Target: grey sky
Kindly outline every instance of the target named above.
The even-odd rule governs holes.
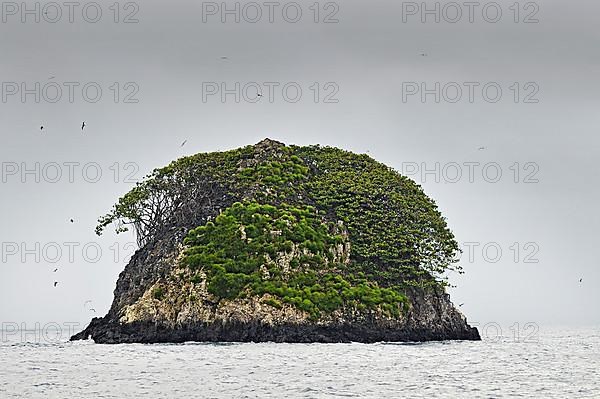
[[[2,164],[0,207],[2,258],[0,270],[0,322],[79,322],[83,326],[93,315],[82,305],[90,298],[99,314],[107,312],[118,273],[124,268],[131,238],[107,234],[99,239],[94,234],[95,223],[133,183],[124,181],[130,171],[136,179],[182,155],[251,145],[266,137],[297,144],[326,144],[368,154],[417,180],[437,202],[460,243],[479,243],[471,260],[466,246],[462,261],[466,275],[451,277],[453,299],[473,322],[591,325],[600,323],[600,274],[595,248],[598,239],[597,176],[600,69],[600,4],[594,1],[538,1],[537,23],[521,22],[533,9],[520,2],[519,24],[513,21],[512,1],[498,2],[504,13],[498,23],[485,22],[478,7],[470,24],[466,15],[457,23],[420,21],[420,15],[408,15],[404,24],[402,2],[343,0],[334,16],[339,23],[322,23],[336,7],[321,1],[318,24],[308,2],[300,3],[304,14],[298,23],[289,23],[276,10],[273,24],[264,16],[258,23],[221,21],[219,15],[208,15],[204,24],[201,1],[145,1],[139,3],[138,23],[115,23],[108,3],[102,4],[103,14],[99,23],[87,23],[76,10],[73,24],[65,14],[57,23],[20,21],[21,15],[6,15],[0,25],[0,70],[6,102],[0,102],[0,157]],[[251,86],[237,104],[231,94],[222,102],[218,94],[202,99],[206,82],[225,83],[231,88],[258,81],[264,96],[257,102]],[[44,86],[53,81],[64,87],[63,99],[53,104],[51,90],[36,103],[33,96],[8,95],[12,83]],[[403,100],[403,91],[412,83],[432,88],[454,82],[463,88],[463,97],[454,104],[452,86],[435,103],[433,93],[422,102],[418,93]],[[103,90],[98,103],[83,99],[80,87],[92,81]],[[480,88],[492,82],[503,91],[497,103],[485,100]],[[301,87],[303,96],[295,103],[283,99],[282,86]],[[103,251],[99,261],[92,264],[93,245],[86,261],[81,249],[86,243],[97,243]],[[32,170],[38,161],[42,180],[37,184],[34,174],[22,177],[23,164]],[[64,82],[80,82],[70,104]],[[477,82],[472,103],[468,101],[465,82]],[[64,162],[78,162],[72,184]],[[39,263],[23,250],[33,248],[40,242]],[[62,178],[52,184],[54,163],[61,164]],[[439,183],[433,173],[421,176],[421,168],[433,169],[439,163]],[[137,103],[124,103],[125,96],[138,88]],[[101,166],[102,178],[93,184],[94,174],[94,162]],[[266,82],[278,82],[271,103]],[[63,252],[55,265],[52,261],[56,242]],[[503,175],[497,183],[489,183],[498,167]],[[465,163],[475,168],[472,183]],[[71,263],[68,248],[78,243]],[[115,81],[119,87],[118,103],[114,103]],[[494,249],[500,247],[503,255],[496,261]],[[338,103],[323,102],[330,93]],[[119,12],[121,21],[133,8]],[[457,164],[463,177],[454,179]]]

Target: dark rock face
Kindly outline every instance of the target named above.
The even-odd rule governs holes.
[[[164,227],[161,232],[134,254],[117,281],[112,305],[106,316],[93,319],[86,329],[70,338],[74,340],[91,338],[97,343],[177,343],[189,341],[224,342],[320,342],[324,343],[353,342],[369,343],[387,341],[480,340],[477,329],[469,326],[464,316],[452,303],[443,288],[407,288],[405,293],[411,304],[399,319],[390,318],[369,310],[340,312],[334,317],[322,320],[312,320],[290,306],[279,311],[248,300],[226,304],[203,292],[199,304],[191,305],[185,302],[195,288],[181,287],[167,305],[151,296],[152,290],[158,282],[173,281],[173,276],[182,273],[178,260],[183,251],[182,242],[189,230],[214,219],[221,211],[241,199],[232,196],[224,186],[217,186],[211,198],[195,203],[193,210]],[[256,157],[242,160],[240,168],[263,161],[259,157],[270,158],[271,152],[280,149],[284,144],[270,141],[264,141],[256,145]],[[252,191],[245,191],[240,198],[252,197]]]
[[[85,339],[90,336],[97,343],[111,344],[116,343],[180,343],[192,341],[201,342],[232,342],[325,343],[342,343],[357,342],[364,343],[387,342],[412,342],[454,340],[480,340],[477,328],[464,328],[457,330],[451,329],[445,330],[413,329],[375,328],[371,325],[344,324],[323,326],[317,325],[282,325],[272,326],[257,321],[249,323],[211,324],[202,324],[176,329],[147,322],[137,322],[129,324],[117,324],[103,323],[103,319],[95,318],[87,329],[72,337],[72,340]]]

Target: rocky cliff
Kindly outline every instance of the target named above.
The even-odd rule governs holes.
[[[479,334],[449,300],[441,274],[448,270],[461,271],[455,262],[458,246],[434,202],[412,181],[368,157],[333,148],[288,146],[268,139],[254,145],[226,152],[193,155],[176,161],[164,168],[158,169],[117,203],[111,212],[100,219],[99,234],[109,225],[116,225],[118,232],[134,227],[141,245],[117,280],[113,303],[106,317],[94,318],[88,327],[71,339],[91,338],[97,343],[215,341],[336,342],[416,341],[458,339],[479,340]]]

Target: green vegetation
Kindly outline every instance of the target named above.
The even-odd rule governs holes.
[[[200,268],[207,274],[207,289],[216,296],[229,299],[252,295],[269,295],[281,305],[287,303],[307,311],[315,316],[345,307],[378,308],[395,315],[405,302],[404,292],[410,285],[422,288],[445,286],[444,274],[450,270],[463,272],[457,263],[458,245],[436,205],[415,182],[367,156],[328,147],[313,146],[307,147],[288,146],[268,140],[255,145],[225,152],[198,154],[176,160],[166,167],[156,170],[122,198],[108,214],[100,219],[96,232],[100,235],[108,225],[115,223],[118,233],[134,226],[140,246],[159,238],[173,226],[194,227],[184,242],[188,245],[184,260],[192,272],[191,282],[201,282]],[[350,259],[341,260],[335,249],[350,242]],[[205,219],[208,215],[215,219],[199,227],[188,224],[189,220]],[[289,258],[289,270],[284,270],[276,260],[284,254]]]
[[[282,308],[282,305],[280,301],[276,299],[272,298],[270,298],[266,300],[265,299],[264,303],[278,309]]]
[[[152,292],[152,296],[154,299],[161,300],[164,296],[164,291],[162,287],[156,287]]]
[[[307,178],[309,170],[297,156],[291,156],[289,160],[282,162],[277,161],[261,163],[255,167],[251,167],[241,170],[240,177],[242,181],[252,184],[256,182],[261,182],[266,186],[274,187],[285,190],[290,187],[290,183],[295,184]]]
[[[207,291],[220,298],[233,299],[250,295],[270,294],[309,313],[315,318],[344,306],[356,306],[362,304],[369,308],[379,307],[389,315],[398,315],[406,300],[405,296],[393,289],[381,288],[363,278],[354,278],[350,281],[342,276],[344,266],[340,261],[341,254],[336,254],[336,245],[344,243],[344,239],[339,233],[339,227],[334,223],[323,220],[314,207],[306,206],[301,208],[283,204],[279,207],[248,202],[234,204],[217,217],[215,221],[191,230],[184,242],[188,246],[183,259],[183,264],[194,270],[203,269],[207,274]],[[281,307],[279,300],[272,299],[268,303],[276,307]],[[287,267],[282,268],[280,260],[284,255],[287,260]]]
[[[334,217],[347,223],[351,238],[355,270],[362,271],[386,285],[402,281],[422,284],[424,280],[430,282],[431,275],[440,275],[448,270],[461,271],[460,267],[454,264],[459,250],[458,245],[433,201],[428,198],[416,183],[382,164],[374,161],[366,155],[359,155],[333,148],[307,147],[295,147],[295,152],[309,164],[319,165],[311,178],[304,183],[304,190],[311,193],[320,208],[333,213]]]

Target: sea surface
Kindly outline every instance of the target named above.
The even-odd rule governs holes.
[[[214,398],[332,398],[336,397],[391,398],[600,398],[600,328],[562,329],[547,329],[540,327],[534,334],[518,335],[505,329],[503,335],[487,333],[482,342],[389,343],[369,344],[276,344],[272,343],[222,344],[203,344],[199,343],[143,345],[139,344],[97,345],[90,341],[70,342],[42,340],[30,334],[3,333],[0,345],[0,398]]]

